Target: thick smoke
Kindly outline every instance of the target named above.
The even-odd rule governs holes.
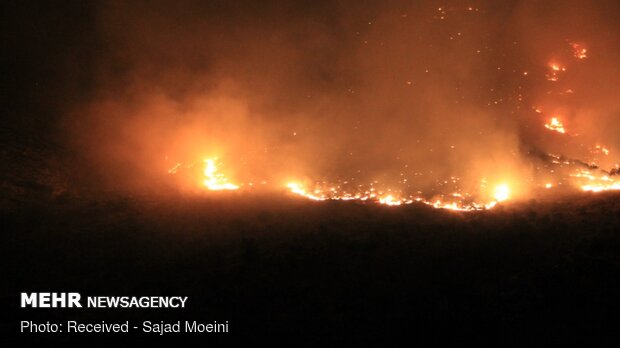
[[[548,113],[561,113],[570,129],[583,135],[577,142],[604,143],[611,151],[620,150],[617,135],[620,103],[616,97],[619,79],[620,43],[614,14],[619,6],[613,2],[534,2],[506,1],[438,2],[378,1],[370,4],[355,1],[327,2],[235,2],[231,1],[159,2],[106,2],[95,10],[95,28],[98,48],[93,71],[94,89],[88,100],[73,107],[65,123],[72,143],[103,183],[117,187],[142,189],[170,181],[166,171],[176,163],[195,163],[207,157],[219,156],[228,174],[239,182],[265,180],[279,185],[290,179],[376,181],[408,186],[412,190],[429,191],[457,176],[460,188],[474,190],[483,178],[491,182],[509,182],[525,195],[537,165],[529,155],[535,150],[561,152],[573,157],[582,155],[564,140],[547,134],[542,116],[532,110],[538,106]],[[545,76],[553,60],[568,68],[559,81],[550,83]],[[573,41],[588,47],[588,60],[576,61],[570,49]]]

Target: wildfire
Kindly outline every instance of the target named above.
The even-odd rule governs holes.
[[[177,163],[172,167],[168,170],[169,175],[170,174],[176,174],[176,173],[179,169],[181,167],[181,163]]]
[[[205,159],[204,162],[205,162],[204,175],[206,178],[203,182],[206,187],[210,190],[235,190],[239,188],[239,186],[229,183],[227,178],[223,174],[218,172],[217,162],[217,158],[210,159]]]
[[[582,179],[577,183],[581,182],[581,189],[585,191],[596,192],[608,191],[613,190],[620,190],[620,182],[615,180],[607,174],[601,175],[597,175],[588,170],[582,170],[570,175],[573,177]],[[583,183],[585,178],[585,184]]]
[[[500,184],[502,185],[498,185],[495,189],[494,197],[499,203],[508,199],[510,195],[510,190],[508,186],[504,184]]]
[[[574,57],[581,60],[587,58],[587,49],[585,48],[581,45],[577,43],[571,43],[571,46],[573,50],[573,53]]]
[[[286,185],[290,190],[293,193],[297,195],[303,196],[310,199],[319,201],[326,200],[327,198],[315,195],[311,193],[306,192],[301,186],[300,184],[296,183],[290,183]]]
[[[554,63],[549,64],[550,72],[546,74],[547,80],[550,81],[554,81],[552,82],[558,81],[559,77],[559,73],[567,71],[566,70],[566,68]]]
[[[441,198],[426,199],[420,196],[413,196],[389,190],[378,190],[372,187],[368,189],[357,192],[342,190],[337,184],[326,188],[322,188],[318,185],[312,190],[305,189],[301,184],[294,182],[290,182],[286,186],[292,193],[315,201],[336,200],[349,201],[347,200],[368,201],[390,206],[397,206],[415,203],[419,203],[431,206],[435,208],[457,211],[472,211],[490,209],[496,206],[498,203],[509,199],[510,194],[510,190],[508,186],[504,184],[498,185],[494,193],[494,199],[487,203],[481,203],[475,202],[468,198],[468,194],[453,193],[445,200]]]
[[[486,178],[481,179],[479,188],[472,194],[464,191],[458,186],[459,178],[454,176],[449,179],[438,179],[436,187],[432,188],[427,195],[420,191],[413,192],[407,178],[401,173],[402,178],[398,182],[385,184],[374,181],[368,184],[360,184],[355,180],[328,182],[316,182],[311,186],[296,182],[288,182],[285,187],[293,194],[310,200],[319,201],[331,200],[369,202],[390,206],[398,206],[417,203],[427,205],[434,208],[458,211],[474,211],[494,208],[499,204],[513,198],[514,194],[507,183],[497,183],[488,190]],[[549,154],[548,163],[536,170],[548,170],[552,177],[547,177],[543,182],[531,182],[535,187],[558,190],[564,187],[577,187],[584,191],[597,192],[612,190],[620,190],[620,181],[616,180],[618,168],[607,172],[599,169],[594,161],[565,158],[561,155]],[[217,158],[204,159],[203,184],[208,190],[236,190],[242,186],[247,189],[254,186],[253,182],[236,185],[231,183],[219,169]],[[561,74],[567,71],[566,67],[555,62],[548,64],[547,79],[556,82]],[[562,134],[566,134],[566,129],[559,117],[551,117],[544,125],[547,129]],[[574,55],[579,60],[585,59],[587,51],[581,44],[571,43]],[[591,154],[609,156],[610,150],[600,145],[588,148]],[[176,163],[168,172],[173,175],[183,168],[199,167],[199,163],[186,166]],[[560,94],[574,94],[573,89],[568,89]],[[536,113],[544,114],[540,107],[533,107]],[[529,75],[526,70],[522,75]],[[297,136],[297,131],[291,133]],[[264,180],[261,184],[268,184]]]
[[[399,205],[403,204],[403,201],[396,199],[391,195],[389,195],[385,197],[379,199],[379,203],[389,205]]]
[[[549,120],[551,121],[544,126],[548,129],[564,134],[566,133],[564,126],[561,121],[558,118],[554,117]]]
[[[354,184],[349,181],[342,181],[334,183],[323,182],[315,183],[312,188],[298,182],[290,182],[285,185],[292,194],[316,201],[324,201],[331,200],[369,202],[390,206],[398,206],[416,203],[427,205],[439,209],[445,209],[455,211],[476,211],[494,208],[500,203],[510,200],[513,194],[509,185],[505,183],[500,183],[493,187],[490,192],[485,194],[487,183],[487,179],[481,179],[479,192],[473,195],[462,191],[456,186],[452,194],[442,193],[435,193],[431,196],[425,196],[421,191],[411,194],[375,180],[369,184]],[[568,177],[561,179],[559,185],[562,186],[562,182],[570,182],[573,187],[579,187],[582,191],[597,192],[616,190],[620,190],[620,181],[615,180],[616,170],[608,172],[591,167],[587,170],[582,168],[571,173],[567,173]],[[204,159],[203,184],[208,190],[235,190],[241,187],[229,182],[225,175],[220,172],[217,158]],[[550,163],[561,167],[578,165],[583,166],[582,162],[565,159],[559,156],[550,154]],[[183,166],[177,162],[168,172],[173,175],[182,168],[191,168],[196,165]],[[538,185],[547,189],[555,188],[556,184],[548,182]],[[552,121],[551,125],[563,130],[562,125]],[[459,181],[459,177],[451,177],[451,182],[455,184]],[[253,186],[251,182],[243,185],[249,188]],[[449,183],[445,179],[442,183]]]
[[[561,68],[559,65],[555,64],[551,64],[551,67],[553,71],[563,71],[567,70],[565,68]]]

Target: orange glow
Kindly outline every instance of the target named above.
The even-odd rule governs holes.
[[[571,46],[573,50],[573,53],[574,57],[581,60],[587,58],[587,49],[583,47],[583,45],[576,43],[571,43]]]
[[[293,193],[310,199],[319,201],[324,200],[328,199],[327,198],[319,196],[309,193],[304,190],[300,184],[296,183],[290,183],[286,185],[290,190]]]
[[[210,159],[204,159],[205,164],[204,175],[206,178],[203,182],[206,187],[210,190],[235,190],[239,188],[239,186],[229,183],[225,176],[218,172],[217,164],[216,162],[217,158]]]
[[[581,187],[581,189],[585,191],[596,192],[608,191],[613,190],[620,190],[620,181],[617,181],[613,178],[606,174],[601,175],[597,175],[588,170],[582,170],[575,173],[570,176],[576,178],[576,184]]]
[[[499,184],[495,189],[494,198],[499,202],[501,202],[507,200],[510,196],[510,191],[509,187],[505,184]]]
[[[620,190],[620,182],[615,182],[613,183],[607,184],[587,185],[583,185],[582,188],[584,191],[597,192],[607,191],[614,190]]]
[[[469,194],[452,193],[448,199],[444,200],[437,198],[430,200],[425,199],[419,196],[402,195],[395,193],[388,193],[372,188],[358,192],[352,192],[342,191],[337,187],[332,186],[326,189],[318,188],[311,190],[305,188],[300,184],[296,182],[290,182],[286,186],[291,193],[316,201],[335,200],[346,200],[369,201],[390,206],[397,206],[411,204],[415,202],[428,205],[434,208],[451,210],[456,211],[473,211],[489,209],[493,208],[500,202],[510,199],[510,190],[507,184],[501,184],[496,187],[494,194],[494,199],[487,203],[480,203],[465,199]]]
[[[602,152],[605,156],[609,155],[610,151],[606,148],[599,145],[598,145],[594,148],[600,152]]]
[[[559,80],[559,73],[567,71],[566,70],[566,68],[559,65],[560,64],[554,63],[549,64],[550,72],[546,74],[547,79],[548,81],[552,81],[554,82]]]
[[[562,123],[558,118],[554,117],[549,120],[551,121],[544,126],[548,129],[564,134],[566,133],[566,131]]]

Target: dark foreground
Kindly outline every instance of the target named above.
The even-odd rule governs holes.
[[[78,320],[82,322],[164,320],[230,321],[230,334],[193,334],[205,342],[293,338],[298,344],[373,339],[389,340],[396,334],[404,335],[411,344],[472,338],[505,344],[535,337],[537,342],[614,339],[620,318],[620,195],[585,195],[552,203],[535,201],[479,213],[451,213],[421,206],[389,207],[342,202],[317,203],[293,199],[235,195],[219,197],[113,197],[94,199],[59,198],[9,207],[2,212],[4,290],[2,299],[9,314],[3,322],[3,332],[15,335],[20,339],[88,339],[99,340],[142,337],[146,334],[89,336],[19,335],[19,320],[48,321]],[[80,292],[84,295],[189,295],[188,306],[185,310],[19,309],[19,293],[23,291]]]

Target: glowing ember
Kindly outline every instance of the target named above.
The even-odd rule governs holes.
[[[573,53],[574,57],[581,60],[587,58],[587,49],[585,48],[581,45],[577,43],[571,43],[571,46],[573,50]]]
[[[620,182],[615,180],[607,174],[597,175],[588,170],[582,170],[570,175],[573,177],[578,179],[576,184],[581,185],[581,189],[585,191],[596,192],[608,191],[613,190],[620,190]]]
[[[238,186],[230,183],[228,181],[224,175],[218,172],[218,170],[216,162],[217,158],[211,159],[204,159],[205,164],[204,175],[206,178],[203,183],[210,190],[235,190],[239,188]]]
[[[556,80],[557,82],[559,78],[558,74],[566,71],[566,67],[562,67],[555,63],[549,64],[550,72],[546,74],[547,80],[555,82]]]
[[[603,147],[599,145],[598,145],[595,147],[598,152],[602,152],[603,154],[607,156],[607,154],[608,156],[610,151],[604,147]]]
[[[566,133],[565,129],[562,123],[558,118],[554,117],[552,117],[549,123],[545,124],[545,127],[553,131],[555,131],[563,134]]]
[[[169,172],[167,173],[172,174],[176,174],[176,173],[179,169],[181,167],[181,163],[178,163],[167,171]]]

